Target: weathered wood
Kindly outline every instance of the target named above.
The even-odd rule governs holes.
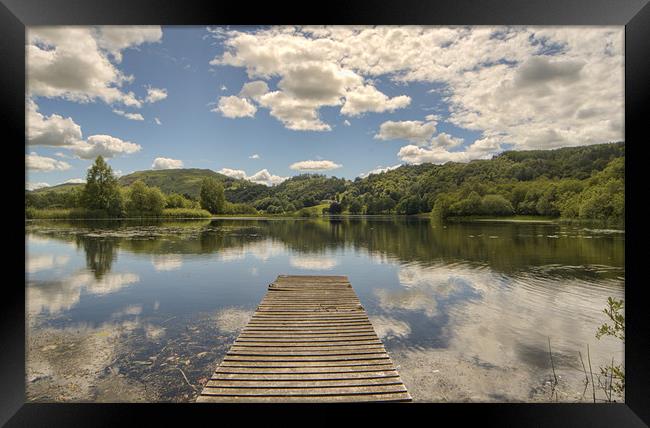
[[[197,402],[315,402],[412,401],[382,343],[377,336],[356,294],[345,276],[294,276],[280,275],[269,287],[266,295],[259,304],[255,313],[219,365],[199,396]]]

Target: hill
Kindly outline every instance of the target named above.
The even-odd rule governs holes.
[[[351,180],[316,174],[304,174],[292,177],[272,187],[226,176],[208,169],[183,169],[138,171],[118,178],[121,186],[128,186],[137,180],[159,188],[165,193],[179,193],[194,199],[198,197],[202,179],[212,177],[223,184],[227,201],[234,203],[246,203],[265,213],[286,213],[334,200],[340,201],[345,210],[370,214],[411,214],[429,212],[439,203],[440,210],[451,215],[496,214],[555,215],[583,217],[598,212],[600,217],[621,217],[623,192],[616,193],[624,183],[624,167],[625,143],[613,143],[548,150],[506,151],[490,159],[459,163],[407,165],[381,173]],[[75,203],[71,196],[68,203],[65,195],[84,186],[79,184],[64,184],[29,192],[26,202],[40,208]],[[441,203],[447,201],[444,210]]]

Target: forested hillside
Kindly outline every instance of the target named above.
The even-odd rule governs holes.
[[[159,188],[163,193],[181,195],[190,201],[197,201],[203,179],[210,177],[222,184],[227,202],[249,207],[249,211],[273,214],[288,213],[325,203],[332,205],[332,213],[373,214],[407,214],[430,213],[442,217],[480,215],[536,215],[608,220],[621,223],[624,218],[624,166],[625,144],[619,143],[563,148],[554,150],[512,151],[505,152],[489,160],[477,160],[467,163],[407,165],[385,172],[351,180],[315,174],[298,175],[272,187],[226,176],[207,169],[179,169],[136,172],[119,178],[118,183],[125,188],[139,180],[148,186]],[[37,208],[75,207],[75,196],[81,192],[83,184],[55,186],[27,193],[26,204]]]

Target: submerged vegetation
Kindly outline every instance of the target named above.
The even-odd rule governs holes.
[[[623,142],[553,150],[515,151],[505,152],[489,160],[477,160],[467,163],[407,165],[353,181],[316,174],[301,174],[272,187],[224,176],[213,171],[193,169],[137,172],[118,179],[108,173],[111,169],[100,157],[89,171],[86,184],[56,186],[26,193],[27,218],[54,218],[65,213],[60,209],[69,209],[70,217],[82,217],[85,209],[97,214],[104,210],[106,217],[165,217],[169,209],[188,209],[187,214],[199,213],[204,214],[286,215],[308,217],[323,215],[356,214],[410,215],[429,214],[442,219],[471,216],[539,216],[576,220],[594,220],[615,225],[624,225],[625,210],[624,181],[625,147]]]

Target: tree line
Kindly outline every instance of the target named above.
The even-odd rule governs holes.
[[[523,215],[602,220],[619,224],[624,222],[624,142],[552,150],[514,151],[505,152],[488,160],[477,160],[466,163],[407,165],[385,172],[351,180],[315,174],[300,174],[272,187],[223,179],[215,173],[201,181],[200,192],[193,191],[193,195],[178,192],[162,193],[157,187],[136,181],[122,188],[107,170],[111,168],[99,158],[91,169],[85,186],[58,192],[26,192],[26,206],[36,208],[80,208],[106,211],[109,216],[154,216],[170,210],[195,210],[211,214],[250,214],[311,216],[325,214],[386,214],[409,215],[430,213],[441,218],[484,215],[491,216]],[[174,189],[168,179],[166,189]]]
[[[140,179],[125,187],[120,186],[112,168],[99,155],[87,173],[86,182],[83,187],[76,187],[66,192],[52,192],[40,194],[31,192],[26,194],[26,210],[29,218],[30,210],[52,208],[72,209],[70,217],[108,217],[113,218],[136,217],[181,217],[185,215],[192,217],[207,217],[213,214],[256,214],[255,208],[247,204],[228,203],[225,198],[223,185],[211,177],[205,178],[201,185],[200,196],[196,199],[188,195],[173,193],[166,195],[157,187],[147,185]]]

